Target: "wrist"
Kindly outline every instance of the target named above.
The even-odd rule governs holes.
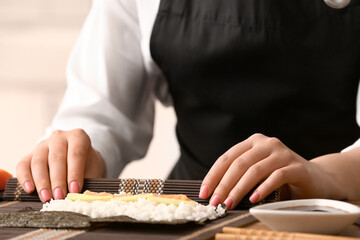
[[[318,190],[320,193],[320,197],[330,199],[344,200],[348,199],[348,195],[346,192],[346,184],[341,167],[339,167],[337,163],[341,161],[344,156],[340,153],[333,153],[335,154],[330,154],[319,157],[312,160],[310,162],[315,165],[318,172],[316,175],[317,177],[313,180],[318,182]]]

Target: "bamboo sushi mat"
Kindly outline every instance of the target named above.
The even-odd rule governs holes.
[[[203,225],[193,224],[169,225],[140,224],[128,223],[120,223],[103,226],[99,228],[83,230],[61,230],[47,229],[25,228],[0,228],[0,239],[23,240],[33,240],[37,239],[48,240],[59,240],[72,239],[87,240],[100,239],[113,240],[117,239],[130,240],[138,239],[151,240],[170,240],[174,239],[183,240],[208,240],[212,239],[219,240],[311,240],[345,240],[360,239],[360,227],[354,225],[350,227],[339,236],[279,232],[266,230],[263,228],[252,229],[252,224],[256,222],[255,226],[259,224],[246,210],[236,210],[228,212],[227,216],[207,223]],[[35,209],[41,209],[43,203],[39,202],[26,202],[12,201],[10,202],[0,202],[0,213],[18,211],[26,207],[31,207]]]
[[[64,230],[42,229],[20,228],[0,228],[0,239],[26,240],[33,239],[105,239],[109,240],[114,239],[180,239],[184,240],[191,239],[208,239],[212,237],[225,226],[239,226],[249,224],[257,220],[245,210],[228,211],[228,214],[223,218],[208,222],[202,225],[192,223],[188,224],[172,225],[142,224],[124,223],[110,224],[99,228],[84,230]],[[185,180],[138,179],[84,179],[83,191],[88,190],[99,192],[105,191],[111,193],[115,193],[124,192],[134,194],[148,193],[163,194],[184,194],[193,200],[203,204],[208,204],[208,200],[198,198],[199,190],[201,186],[201,181]],[[0,202],[0,212],[12,212],[20,210],[26,207],[31,207],[35,209],[40,209],[42,205],[36,192],[29,194],[23,191],[16,178],[11,178],[8,182],[5,190],[2,195],[4,202]],[[239,205],[241,209],[248,209],[254,205],[248,200],[249,196],[246,196],[244,201]],[[271,202],[279,201],[279,191],[276,191],[264,201]]]
[[[83,191],[88,190],[96,192],[101,192],[105,191],[111,193],[115,193],[124,192],[134,194],[148,193],[163,194],[186,194],[189,198],[202,204],[209,204],[209,199],[200,199],[198,196],[202,181],[200,180],[172,180],[150,179],[107,179],[103,178],[99,179],[92,178],[84,179]],[[16,178],[11,178],[8,182],[5,190],[3,194],[3,201],[31,201],[36,202],[40,200],[36,192],[29,194],[24,191],[18,182]],[[238,209],[248,209],[255,205],[249,201],[250,191],[249,195],[245,196],[242,202],[238,205]],[[265,199],[262,203],[265,203],[279,201],[280,195],[279,189]]]
[[[54,240],[73,239],[87,240],[98,239],[104,239],[108,240],[119,239],[125,239],[164,240],[170,240],[174,239],[185,240],[196,240],[211,239],[216,233],[220,232],[224,226],[243,226],[257,221],[245,210],[236,210],[234,211],[229,211],[225,217],[207,223],[202,225],[192,223],[188,224],[172,225],[122,223],[110,224],[99,228],[83,230],[62,230],[46,229],[24,228],[0,228],[0,239],[24,240],[37,239],[50,239]],[[18,211],[26,207],[31,207],[35,209],[41,209],[43,203],[39,202],[25,202],[14,201],[10,202],[0,202],[0,212],[11,212]]]

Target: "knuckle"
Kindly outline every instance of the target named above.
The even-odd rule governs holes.
[[[271,145],[272,146],[277,146],[282,145],[282,143],[278,138],[274,137],[271,137],[267,139],[267,143]]]
[[[69,153],[69,157],[73,159],[73,160],[77,160],[77,159],[81,158],[86,155],[84,150],[79,148],[78,148],[76,149],[75,149],[70,152]]]
[[[246,167],[246,163],[247,161],[245,157],[242,156],[233,161],[232,165],[237,169],[244,169]]]
[[[86,132],[82,129],[80,128],[76,128],[78,129],[74,129],[70,131],[72,135],[73,134],[74,136],[81,137],[88,136]]]
[[[73,138],[78,139],[83,143],[86,145],[91,145],[91,141],[89,136],[88,135],[84,130],[79,128],[80,129],[74,129],[69,132],[69,133]]]
[[[274,174],[275,174],[277,178],[283,180],[287,178],[288,174],[288,170],[286,168],[283,168],[275,170]]]
[[[261,139],[265,137],[266,136],[260,133],[256,133],[252,135],[251,134],[250,139]]]
[[[299,172],[300,172],[305,176],[310,176],[311,174],[309,169],[303,164],[299,163],[295,163],[294,166],[297,170]]]
[[[64,158],[63,154],[62,154],[58,152],[53,152],[49,153],[48,161],[53,163],[56,162],[62,161]]]
[[[50,138],[57,138],[62,136],[63,135],[63,131],[61,130],[54,130],[51,134]]]
[[[283,164],[288,165],[292,163],[296,162],[296,158],[294,156],[294,152],[287,148],[285,148],[279,151],[275,151],[271,153],[272,157],[277,161],[281,161]]]
[[[254,164],[256,165],[252,165],[249,169],[250,170],[248,170],[250,174],[255,176],[259,176],[263,175],[264,171],[263,167],[258,164]]]
[[[271,153],[271,157],[273,161],[280,162],[281,162],[281,164],[289,165],[287,163],[289,158],[287,158],[289,157],[285,155],[281,152],[275,151]]]
[[[284,160],[291,160],[293,157],[293,152],[289,149],[285,149],[278,155],[280,155],[284,158],[286,159]]]

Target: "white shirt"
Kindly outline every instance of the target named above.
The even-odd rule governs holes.
[[[62,103],[51,125],[47,130],[46,137],[55,129],[68,130],[76,128],[83,128],[91,139],[93,147],[100,152],[106,163],[108,177],[117,177],[126,164],[132,160],[141,158],[145,155],[153,134],[154,112],[154,102],[156,98],[166,105],[171,105],[171,99],[165,79],[151,57],[149,45],[153,25],[158,9],[160,0],[94,0],[93,5],[70,57],[67,68],[67,89]],[[354,144],[347,149],[360,145],[360,139]],[[357,112],[357,119],[359,124],[360,116],[360,111]],[[359,110],[360,101],[358,96],[357,106]]]

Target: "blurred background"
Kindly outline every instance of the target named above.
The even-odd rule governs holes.
[[[60,103],[65,89],[65,69],[68,57],[77,38],[82,25],[91,6],[91,0],[0,0],[0,110],[1,114],[0,127],[0,168],[6,170],[15,175],[15,168],[18,161],[32,150],[55,114]],[[157,102],[156,109],[155,134],[148,153],[144,159],[129,164],[123,172],[120,177],[149,178],[165,178],[177,159],[179,152],[175,136],[174,129],[176,118],[172,108],[165,108]]]

